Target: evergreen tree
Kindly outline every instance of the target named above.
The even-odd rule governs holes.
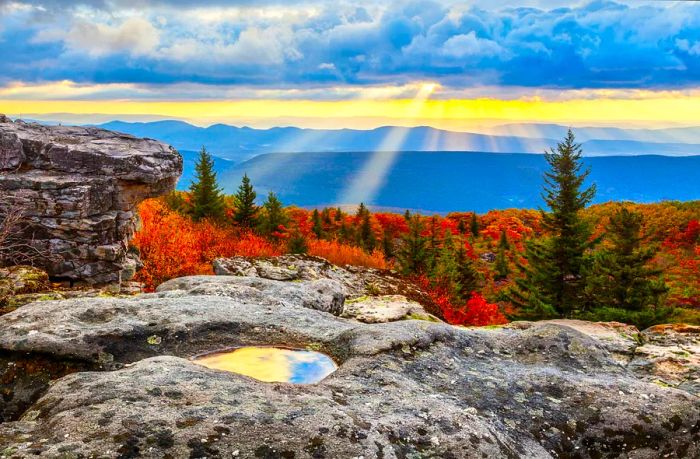
[[[367,215],[369,215],[369,211],[365,205],[361,202],[358,207],[358,208],[356,212],[356,217],[361,220],[362,219]]]
[[[312,216],[312,230],[315,235],[317,239],[321,239],[324,233],[322,221],[321,216],[317,209],[314,209]]]
[[[343,220],[344,215],[340,207],[338,207],[337,209],[336,207],[334,218],[335,222],[342,222]]]
[[[202,147],[199,157],[195,165],[195,178],[190,186],[191,202],[191,215],[196,220],[200,220],[206,218],[219,219],[223,217],[224,213],[224,200],[221,193],[221,189],[218,185],[213,159],[204,146]]]
[[[308,252],[308,247],[306,239],[302,233],[298,229],[293,232],[288,240],[287,247],[288,252],[292,254],[304,254]]]
[[[442,241],[442,245],[437,252],[436,257],[433,277],[437,283],[447,288],[454,296],[458,296],[462,288],[460,282],[460,266],[456,256],[456,249],[453,236],[451,231],[446,231]]]
[[[411,219],[411,213],[407,208],[404,213],[404,218],[408,223]]]
[[[478,238],[480,233],[480,227],[478,219],[477,214],[474,212],[471,217],[470,226],[470,231],[473,238]]]
[[[566,139],[554,149],[544,155],[551,169],[545,173],[545,184],[543,198],[550,210],[549,214],[543,212],[543,226],[549,236],[537,241],[530,241],[526,246],[525,256],[528,266],[521,266],[525,276],[517,280],[516,288],[512,290],[511,298],[514,303],[519,306],[523,317],[538,318],[561,316],[570,316],[584,307],[585,301],[582,291],[585,284],[583,277],[584,255],[593,244],[590,240],[591,231],[580,215],[580,211],[591,201],[595,193],[595,185],[583,190],[583,184],[591,170],[583,170],[581,148],[575,141],[573,133],[569,130]]]
[[[397,258],[400,271],[404,274],[418,274],[425,273],[427,266],[427,240],[422,234],[424,228],[419,216],[412,216],[408,223],[408,232],[402,236],[402,243],[397,253]]]
[[[255,203],[257,195],[250,181],[249,177],[245,174],[237,192],[233,197],[235,212],[233,219],[240,226],[244,228],[253,228],[255,225],[257,220],[258,208]]]
[[[430,221],[429,234],[427,241],[427,271],[431,276],[434,272],[436,267],[438,256],[438,252],[440,248],[438,237],[438,221],[436,216],[432,216]]]
[[[371,217],[368,211],[362,214],[360,226],[357,235],[357,245],[366,251],[371,253],[376,247],[377,242],[376,237],[372,228],[371,221]]]
[[[611,216],[606,235],[611,247],[600,250],[596,255],[587,282],[586,291],[592,300],[593,307],[597,309],[603,308],[608,310],[601,313],[610,315],[610,309],[619,309],[619,320],[628,316],[623,311],[638,313],[659,308],[661,301],[668,288],[660,277],[662,271],[648,266],[658,249],[652,246],[643,246],[641,231],[643,216],[624,207]]]
[[[388,231],[384,229],[382,240],[382,248],[384,255],[387,260],[394,257],[394,238],[392,234]]]
[[[458,279],[459,287],[458,296],[463,300],[467,300],[471,297],[471,293],[480,289],[483,280],[481,275],[477,270],[474,262],[469,256],[464,246],[464,242],[460,242],[456,252],[456,258],[458,266]]]
[[[510,268],[508,262],[508,258],[507,253],[510,249],[510,245],[508,241],[507,235],[505,230],[502,230],[499,241],[495,264],[495,279],[498,280],[506,279],[510,273]]]
[[[465,221],[463,220],[465,219],[460,218],[458,222],[457,229],[460,235],[462,235],[466,233],[467,231],[467,226]]]
[[[263,204],[263,212],[260,219],[259,230],[262,234],[268,236],[278,230],[280,226],[285,226],[290,221],[285,211],[281,202],[277,197],[274,192],[269,192],[267,199]]]
[[[331,209],[327,207],[323,209],[322,214],[322,221],[325,226],[330,228],[332,226],[333,222],[331,216]]]

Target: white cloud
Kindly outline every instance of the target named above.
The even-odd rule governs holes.
[[[692,43],[688,40],[684,39],[676,39],[676,46],[681,50],[686,52],[691,55],[700,56],[700,40]]]
[[[450,37],[442,47],[442,52],[449,57],[461,58],[466,57],[495,57],[500,55],[505,51],[499,44],[492,40],[478,38],[473,30],[472,31],[467,34],[461,34]]]
[[[155,51],[160,41],[160,32],[149,21],[136,17],[132,17],[115,26],[104,24],[81,21],[75,23],[65,37],[65,43],[71,50],[83,51],[92,56],[100,56],[114,53],[125,52],[135,56],[141,56],[150,54]]]

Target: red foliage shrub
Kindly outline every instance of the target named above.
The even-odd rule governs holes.
[[[483,326],[504,324],[509,322],[500,310],[497,304],[488,303],[482,295],[476,292],[472,292],[471,298],[462,306],[454,306],[452,298],[448,290],[431,282],[427,277],[421,276],[414,281],[427,293],[433,302],[440,310],[444,319],[449,323],[455,325]]]
[[[208,221],[196,222],[170,209],[159,200],[146,200],[139,208],[142,226],[132,241],[133,245],[139,249],[143,266],[135,279],[146,284],[146,289],[150,291],[166,280],[187,275],[204,274],[212,274],[211,262],[218,257],[228,257],[238,255],[255,257],[260,256],[271,256],[280,254],[279,250],[265,240],[252,234],[241,234],[230,228],[225,228]]]

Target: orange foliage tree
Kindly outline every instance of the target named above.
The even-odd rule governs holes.
[[[142,226],[131,242],[139,251],[143,266],[135,279],[144,283],[147,290],[151,291],[161,283],[172,278],[189,275],[212,273],[211,262],[218,257],[228,257],[238,255],[255,257],[262,256],[271,256],[281,254],[280,250],[264,239],[250,233],[241,233],[231,228],[227,228],[205,220],[197,222],[170,209],[161,200],[146,200],[139,208]]]
[[[341,243],[336,240],[331,241],[314,239],[308,242],[308,254],[321,257],[336,265],[354,265],[380,269],[388,269],[388,264],[382,252],[378,250],[373,251],[370,255],[359,247]]]

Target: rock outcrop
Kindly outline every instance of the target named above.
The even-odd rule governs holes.
[[[624,329],[567,321],[522,323],[509,327],[468,329],[418,319],[372,324],[339,317],[339,295],[346,295],[342,282],[323,277],[282,280],[229,275],[177,279],[164,284],[158,292],[125,299],[97,298],[32,303],[0,318],[0,352],[3,368],[3,408],[7,422],[0,424],[0,441],[5,457],[241,457],[245,458],[428,457],[455,458],[490,457],[570,457],[679,458],[700,456],[700,398],[693,393],[642,379],[620,355],[626,353]],[[308,348],[327,353],[340,365],[337,371],[316,385],[265,383],[243,376],[206,368],[191,360],[194,355],[243,345],[274,345]],[[51,358],[54,382],[48,387],[43,378],[17,383],[29,358]]]
[[[134,272],[136,260],[128,255],[128,242],[134,231],[137,218],[135,208],[143,199],[161,195],[173,189],[182,171],[182,158],[172,147],[156,141],[89,127],[46,126],[19,121],[14,122],[0,115],[0,216],[12,206],[20,208],[24,216],[20,240],[30,253],[41,253],[42,257],[35,261],[54,278],[102,284],[128,279]]]

